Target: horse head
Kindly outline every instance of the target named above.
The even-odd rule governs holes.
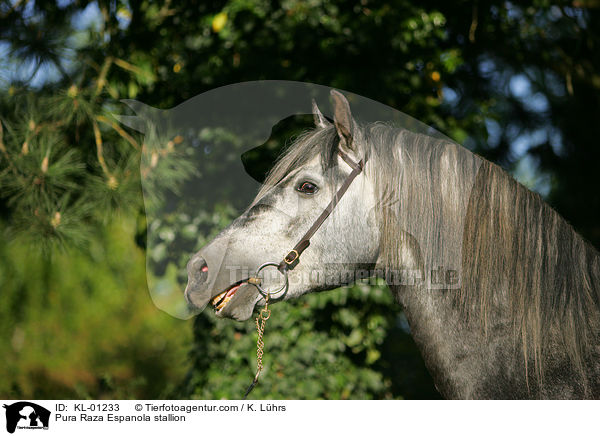
[[[356,271],[372,268],[377,263],[379,244],[378,226],[373,222],[375,202],[374,187],[367,172],[354,170],[352,162],[364,162],[366,149],[362,132],[353,118],[348,101],[341,93],[332,90],[331,94],[334,110],[333,124],[327,120],[313,101],[314,128],[296,140],[272,169],[254,201],[243,213],[209,243],[191,257],[187,265],[188,279],[185,296],[189,304],[200,309],[211,303],[215,307],[217,316],[245,320],[251,316],[255,306],[263,304],[265,295],[251,282],[260,266],[268,263],[274,267],[262,276],[261,288],[269,295],[272,290],[286,288],[278,299],[291,299],[310,292],[331,289],[353,282]],[[312,228],[332,202],[332,198],[336,198],[330,215],[323,218],[317,231],[302,244],[302,250],[310,246],[291,268],[275,268],[304,234]],[[345,193],[340,196],[340,188],[349,180]],[[282,286],[283,280],[288,280],[287,286]]]

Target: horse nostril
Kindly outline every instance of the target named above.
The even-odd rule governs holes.
[[[208,267],[206,262],[203,257],[198,255],[194,255],[188,263],[187,268],[189,276],[195,278],[199,282],[206,282],[208,275]]]

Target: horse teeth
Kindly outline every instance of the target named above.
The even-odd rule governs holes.
[[[210,301],[217,311],[221,310],[231,299],[236,292],[243,283],[239,283],[239,284],[231,286],[230,288],[214,297]]]
[[[226,297],[219,305],[215,307],[217,311],[221,310],[231,299],[231,297]]]
[[[211,304],[214,306],[221,300],[226,292],[226,291],[217,295],[211,300]]]

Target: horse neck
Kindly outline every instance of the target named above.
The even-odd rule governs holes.
[[[425,158],[437,158],[429,163],[430,173],[424,175],[428,165],[414,158],[420,154],[415,152],[405,174],[400,195],[401,203],[415,207],[421,207],[420,211],[400,211],[399,222],[404,224],[396,237],[403,241],[396,267],[422,271],[427,279],[415,284],[392,282],[390,287],[403,307],[415,340],[440,392],[447,398],[522,398],[555,397],[561,398],[589,396],[585,380],[582,384],[573,369],[563,370],[571,365],[568,355],[562,350],[555,351],[550,372],[562,372],[550,386],[542,387],[530,382],[527,365],[533,369],[537,363],[524,356],[519,336],[521,327],[515,323],[511,284],[487,280],[486,292],[479,286],[472,286],[479,273],[477,262],[467,262],[469,271],[463,271],[465,260],[476,255],[485,261],[497,255],[497,242],[515,244],[510,241],[497,241],[482,252],[473,237],[481,231],[482,223],[491,220],[489,215],[479,215],[480,210],[473,211],[473,198],[484,198],[498,194],[481,190],[479,184],[485,184],[488,176],[479,172],[482,161],[473,155],[460,155],[468,150],[441,149]],[[466,287],[470,292],[481,293],[487,301],[473,299],[474,304],[486,307],[486,328],[482,330],[464,318],[467,314],[461,307],[461,299]],[[440,267],[459,271],[457,283],[433,283],[428,273]],[[489,270],[486,275],[499,277],[521,275],[520,271],[501,271],[491,274]],[[501,200],[504,205],[518,198],[515,190]],[[577,247],[581,238],[570,229],[573,247]],[[482,232],[491,237],[496,235],[497,229],[490,228]],[[542,332],[559,338],[563,331]],[[422,176],[416,181],[405,178]],[[484,167],[488,172],[490,164],[486,162]],[[521,262],[521,268],[527,268],[526,262]],[[600,376],[596,367],[596,380]]]
[[[463,329],[459,313],[452,310],[453,295],[460,291],[462,276],[462,235],[469,196],[482,160],[463,148],[451,143],[424,144],[416,141],[400,141],[399,160],[400,176],[397,207],[394,218],[397,228],[391,224],[383,233],[388,235],[383,239],[385,258],[381,260],[390,270],[397,268],[400,272],[388,274],[390,288],[403,308],[415,340],[440,392],[447,398],[468,398],[474,396],[475,386],[461,382],[467,374],[474,374],[481,370],[476,359],[472,359],[477,346],[482,344],[482,339]],[[409,278],[401,277],[406,271],[415,273],[419,278],[415,283]],[[393,240],[400,241],[399,246],[395,245]]]

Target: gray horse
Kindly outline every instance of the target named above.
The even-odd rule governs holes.
[[[279,262],[320,215],[353,169],[342,156],[367,163],[314,236],[294,269],[289,271],[289,285],[281,299],[295,298],[310,292],[337,288],[367,276],[383,275],[409,321],[411,332],[440,393],[447,398],[600,398],[600,255],[536,194],[526,189],[498,167],[453,143],[377,123],[361,126],[353,119],[347,99],[333,90],[334,119],[332,124],[313,103],[315,128],[298,139],[277,162],[249,209],[189,260],[186,298],[189,304],[201,308],[211,301],[218,316],[244,320],[251,317],[256,305],[264,305],[264,297],[248,280],[264,262]],[[278,286],[276,273],[272,279],[273,289]]]

